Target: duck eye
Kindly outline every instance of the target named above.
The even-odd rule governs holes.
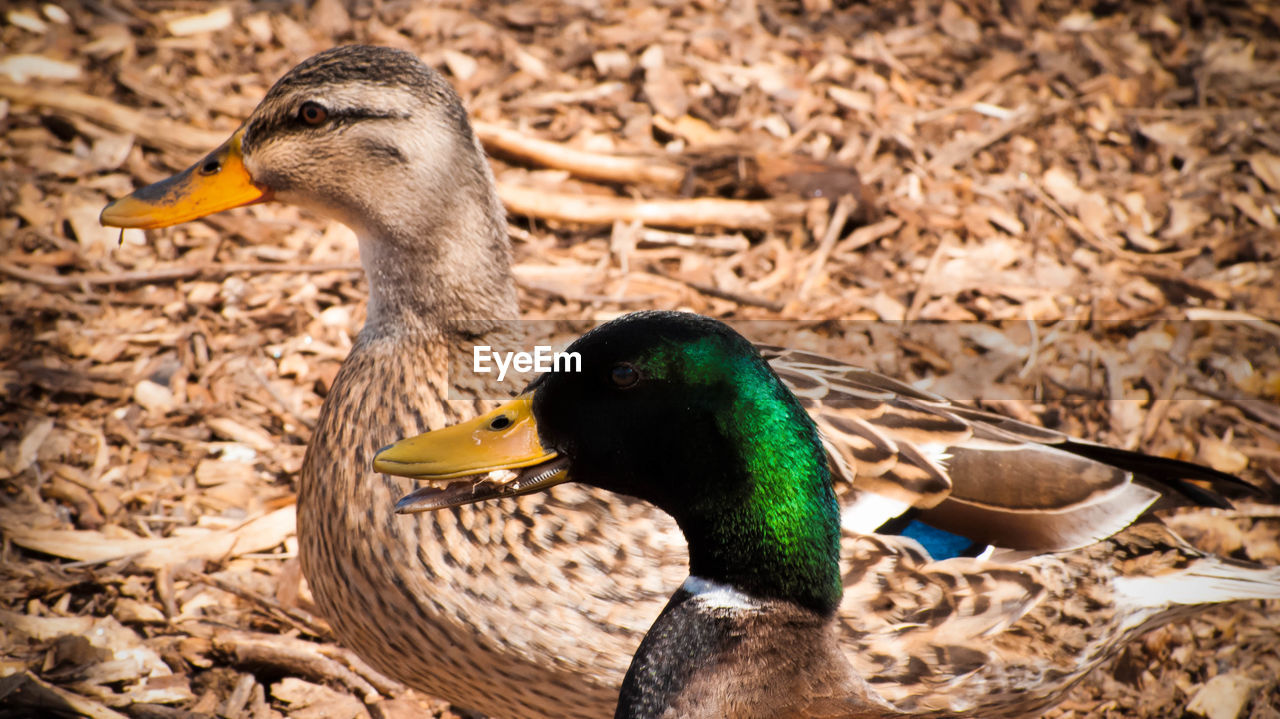
[[[490,422],[489,426],[491,430],[501,430],[507,428],[512,424],[512,420],[507,415],[499,415]]]
[[[628,364],[620,364],[613,367],[611,371],[611,379],[615,385],[621,388],[628,388],[636,384],[639,379],[639,372],[632,366]]]
[[[316,126],[326,121],[327,117],[327,110],[319,104],[313,101],[307,101],[302,104],[298,111],[298,119],[307,125]]]

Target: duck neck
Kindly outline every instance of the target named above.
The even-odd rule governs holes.
[[[469,336],[493,330],[501,322],[518,318],[518,312],[504,210],[492,188],[492,181],[460,184],[448,207],[435,206],[435,199],[427,200],[413,212],[366,223],[357,230],[360,241],[360,257],[369,281],[368,314],[364,332],[375,336],[420,329],[430,335]]]
[[[676,519],[688,540],[691,576],[731,586],[751,596],[792,602],[824,615],[833,615],[841,599],[842,585],[839,569],[839,515],[827,465],[816,428],[796,399],[770,371],[758,368],[769,375],[767,382],[745,382],[731,411],[718,413],[714,438],[689,453],[702,457],[683,464],[697,472],[674,480],[676,486],[704,488],[689,501],[673,502],[666,508]]]

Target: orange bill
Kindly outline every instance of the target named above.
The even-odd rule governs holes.
[[[244,165],[241,144],[243,132],[241,128],[228,141],[182,173],[142,188],[107,205],[100,215],[100,221],[104,226],[147,229],[166,227],[202,217],[224,210],[270,199],[270,192],[255,184]]]

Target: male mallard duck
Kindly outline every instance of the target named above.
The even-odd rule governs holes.
[[[486,497],[518,495],[573,481],[644,499],[672,516],[688,541],[690,575],[670,599],[635,654],[621,687],[615,718],[674,718],[877,717],[929,714],[940,708],[922,696],[902,697],[892,706],[878,691],[884,675],[930,687],[933,692],[963,691],[977,716],[1033,712],[1052,699],[1040,686],[1080,676],[1126,638],[1208,603],[1250,598],[1280,598],[1280,570],[1248,567],[1199,553],[1156,524],[1127,529],[1091,552],[1039,555],[1005,564],[962,558],[933,563],[908,540],[890,536],[854,538],[845,545],[847,573],[841,574],[841,523],[826,456],[814,421],[753,345],[721,322],[696,315],[657,311],[631,314],[592,330],[567,348],[581,356],[580,370],[543,373],[518,399],[471,421],[398,442],[375,456],[376,470],[421,479],[443,479],[468,490],[493,471],[515,472],[506,482],[484,488]],[[403,511],[438,506],[441,493],[430,486],[401,499]],[[1081,624],[1065,632],[1053,629],[1063,619]],[[454,501],[477,501],[463,492]]]
[[[444,79],[408,52],[357,45],[333,49],[308,59],[281,78],[231,139],[183,173],[111,203],[102,213],[103,224],[122,227],[163,227],[265,199],[297,204],[355,229],[369,285],[368,319],[323,404],[299,480],[298,528],[302,566],[317,602],[339,640],[388,675],[455,703],[498,717],[598,717],[608,713],[631,655],[685,571],[685,544],[674,522],[645,504],[590,488],[562,485],[542,494],[398,518],[390,506],[412,483],[371,471],[373,453],[395,439],[472,417],[481,409],[479,402],[447,400],[446,361],[452,349],[483,342],[517,314],[505,219],[488,165],[457,97]],[[845,527],[869,531],[909,511],[957,514],[956,527],[977,523],[994,527],[986,541],[1008,547],[1042,549],[1084,545],[1125,527],[1184,477],[1223,479],[1205,468],[1108,450],[991,415],[958,408],[893,381],[809,355],[772,351],[773,362],[819,419],[829,443]],[[884,674],[880,691],[951,706],[929,686],[931,674],[913,666]],[[865,551],[868,538],[846,539],[845,553]],[[963,658],[929,658],[927,669]],[[861,625],[857,614],[841,617],[852,629]],[[1024,478],[1040,479],[1029,493]]]
[[[671,598],[641,644],[622,683],[616,717],[740,718],[762,717],[852,716],[891,708],[869,691],[842,655],[836,636],[836,612],[842,595],[840,518],[828,464],[815,424],[751,344],[724,324],[696,315],[656,311],[629,315],[590,331],[567,349],[581,356],[581,370],[542,374],[521,398],[475,420],[400,442],[376,455],[376,470],[418,478],[481,468],[519,469],[518,492],[540,491],[568,479],[645,500],[672,516],[688,541],[689,576]]]

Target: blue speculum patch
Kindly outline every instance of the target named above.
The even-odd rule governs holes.
[[[966,537],[942,530],[917,520],[912,520],[896,534],[912,538],[921,544],[935,561],[961,556],[975,556],[983,551],[986,547]]]

